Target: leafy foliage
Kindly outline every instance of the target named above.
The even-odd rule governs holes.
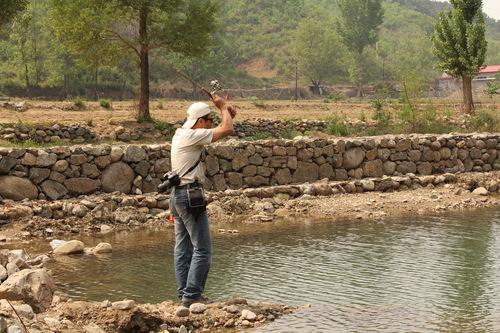
[[[1,27],[12,20],[14,16],[25,9],[27,5],[28,1],[26,0],[4,0],[0,1],[0,27]]]
[[[433,38],[434,46],[434,51],[438,59],[437,67],[455,77],[461,77],[463,82],[464,110],[469,113],[473,108],[471,80],[472,76],[478,73],[485,60],[487,45],[485,34],[485,27],[484,18],[481,10],[482,6],[482,0],[451,0],[453,7],[451,11],[439,13],[439,18],[435,26],[435,33]]]
[[[373,45],[377,42],[379,29],[383,21],[383,9],[381,0],[338,0],[340,12],[338,26],[338,30],[343,42],[351,53],[353,60],[349,69],[351,80],[358,85],[358,96],[361,96],[361,86],[364,80],[365,74],[365,64],[362,56],[364,49],[368,46]]]

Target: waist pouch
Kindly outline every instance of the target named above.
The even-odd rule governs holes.
[[[206,203],[205,199],[204,190],[200,185],[196,184],[187,188],[187,192],[188,202],[189,211],[196,214],[206,211]]]

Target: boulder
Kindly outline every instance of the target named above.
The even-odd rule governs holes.
[[[89,178],[80,177],[76,178],[73,178],[67,179],[63,182],[69,192],[73,194],[83,194],[95,192],[99,187],[99,182]]]
[[[47,180],[42,183],[41,188],[42,190],[50,199],[55,200],[59,199],[63,197],[68,193],[67,189],[63,185],[56,181],[51,180]]]
[[[122,301],[113,302],[112,304],[112,307],[119,310],[129,310],[135,307],[135,301],[131,300],[124,300]]]
[[[293,175],[293,182],[297,183],[312,182],[318,180],[319,174],[319,166],[314,163],[299,161],[298,166]]]
[[[32,182],[27,179],[13,176],[0,176],[0,196],[6,199],[18,200],[22,200],[26,198],[32,200],[38,198],[38,191],[36,187]]]
[[[93,254],[99,254],[110,253],[112,252],[112,248],[111,244],[107,243],[99,243],[92,249]]]
[[[66,242],[58,246],[54,249],[53,253],[59,255],[66,255],[73,254],[82,253],[84,249],[84,243],[80,241],[76,240],[72,240],[67,242]]]
[[[5,156],[1,158],[0,159],[0,174],[9,174],[10,170],[17,164],[17,160],[13,158]]]
[[[122,158],[123,154],[123,149],[120,147],[112,147],[111,150],[110,154],[110,158],[111,162],[116,162],[120,160]]]
[[[291,183],[292,179],[292,176],[290,170],[287,168],[277,169],[275,176],[276,180],[279,185],[282,185]]]
[[[148,159],[147,158],[147,154],[145,150],[139,146],[135,145],[129,145],[125,150],[123,160],[127,162],[137,162]]]
[[[26,269],[15,273],[8,277],[0,286],[0,298],[4,298],[10,300],[19,300],[23,301],[31,306],[35,312],[40,312],[49,308],[52,301],[53,294],[56,288],[53,279],[46,269]]]
[[[362,149],[358,147],[347,150],[343,155],[343,167],[346,169],[352,169],[356,168],[361,164],[365,157],[365,151]]]
[[[44,180],[48,178],[50,174],[50,170],[45,168],[31,168],[29,174],[29,178],[34,184],[38,184],[42,182]]]
[[[171,163],[169,158],[163,158],[155,161],[154,168],[154,172],[158,174],[163,174],[171,170]]]
[[[479,188],[474,189],[472,193],[476,195],[479,195],[484,196],[488,195],[488,190],[486,188],[482,187],[477,187]]]
[[[381,160],[377,159],[375,160],[369,161],[364,164],[363,169],[363,173],[365,177],[381,177],[384,173],[383,163]]]
[[[191,313],[198,314],[204,313],[207,309],[207,307],[205,304],[201,303],[194,303],[190,305],[189,309]]]
[[[51,166],[55,164],[57,160],[57,155],[53,153],[48,153],[45,151],[42,150],[38,151],[38,154],[36,162],[36,166],[41,167],[46,167]]]
[[[126,194],[130,192],[135,175],[134,170],[130,166],[125,163],[121,162],[117,162],[110,165],[104,170],[101,178],[102,180],[102,187],[105,192],[111,192],[118,191]]]

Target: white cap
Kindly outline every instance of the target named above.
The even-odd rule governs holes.
[[[194,103],[188,108],[187,113],[187,118],[186,122],[182,125],[182,128],[187,129],[188,129],[192,128],[195,124],[198,118],[205,116],[211,113],[210,106],[205,103],[201,102],[198,102]]]

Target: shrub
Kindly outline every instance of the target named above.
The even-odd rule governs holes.
[[[346,98],[346,96],[340,92],[336,91],[333,91],[328,95],[327,100],[336,102],[337,101],[345,100]]]
[[[93,118],[91,117],[87,119],[86,122],[86,123],[88,127],[93,127]]]
[[[349,130],[344,120],[337,116],[335,116],[327,121],[327,125],[326,132],[333,135],[340,136],[345,136],[349,135]]]
[[[281,134],[283,138],[288,139],[292,139],[298,136],[302,136],[304,134],[296,129],[290,128],[288,129],[287,129]]]
[[[163,132],[166,131],[164,134],[167,141],[170,141],[175,133],[176,128],[175,127],[174,125],[167,122],[161,121],[155,121],[155,128]]]
[[[99,100],[99,102],[100,106],[106,109],[110,109],[111,107],[111,101],[109,99],[105,99],[103,98]]]
[[[385,103],[384,99],[380,98],[373,98],[370,103],[373,109],[374,107],[375,111],[380,111],[382,110]]]
[[[162,102],[160,100],[157,105],[157,107],[158,109],[163,110],[164,108],[164,106]]]
[[[500,116],[496,113],[486,110],[482,110],[477,112],[471,117],[470,122],[470,126],[475,130],[494,132],[500,131]]]
[[[250,97],[250,101],[251,101],[253,105],[259,108],[266,108],[266,104],[264,100],[259,98],[255,96],[251,96],[253,97]]]
[[[80,97],[76,97],[73,101],[74,106],[75,106],[80,109],[81,109],[85,108],[85,104],[84,100]]]

